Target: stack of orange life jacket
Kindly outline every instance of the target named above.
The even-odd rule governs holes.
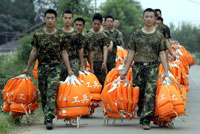
[[[90,94],[92,97],[90,105],[90,114],[93,114],[95,109],[96,108],[100,106],[101,104],[101,95],[100,95],[102,88],[102,86],[99,81],[97,77],[92,73],[85,71],[83,72],[79,71],[79,76],[78,78],[84,82],[86,87],[89,89],[90,93]]]
[[[56,111],[57,119],[78,118],[76,117],[83,115],[88,115],[89,113],[89,106],[91,101],[91,97],[90,93],[88,89],[83,82],[79,81],[76,76],[72,75],[74,76],[68,76],[64,82],[60,82],[58,88],[57,100],[56,101],[57,106]]]
[[[2,91],[3,93],[3,98],[5,102],[4,104],[3,111],[8,112],[10,113],[11,117],[15,118],[13,117],[19,116],[24,114],[28,117],[32,112],[38,108],[37,97],[38,99],[38,90],[34,85],[31,78],[27,76],[24,74],[25,75],[21,75],[14,78],[9,79],[4,88]]]

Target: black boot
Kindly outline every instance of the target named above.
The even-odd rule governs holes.
[[[46,127],[48,130],[52,130],[53,128],[53,120],[51,118],[50,120],[46,120]]]

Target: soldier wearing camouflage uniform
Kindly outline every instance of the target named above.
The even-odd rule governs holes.
[[[102,31],[100,31],[102,23],[102,16],[98,13],[93,16],[93,28],[88,31],[86,35],[89,53],[89,62],[91,66],[91,72],[95,72],[93,73],[95,74],[102,85],[103,87],[107,71],[106,69],[107,55],[107,48],[109,45],[110,44],[109,39],[106,34]]]
[[[69,41],[65,38],[62,32],[55,29],[55,25],[57,18],[56,20],[57,15],[55,10],[50,9],[45,12],[45,18],[44,20],[46,24],[46,26],[44,29],[40,30],[34,34],[33,38],[31,43],[33,47],[31,52],[30,55],[26,69],[25,68],[24,73],[28,75],[29,71],[30,68],[33,62],[37,55],[37,57],[39,62],[38,71],[38,89],[39,87],[42,103],[42,108],[45,116],[45,120],[44,123],[46,124],[46,128],[49,129],[53,129],[53,119],[55,116],[55,107],[57,90],[58,84],[60,77],[60,65],[62,58],[61,60],[62,56],[68,70],[68,72],[71,76],[73,73],[70,68],[68,56],[66,49],[69,45]]]
[[[121,41],[121,45],[124,49],[125,47],[125,45],[123,40],[123,36],[122,32],[118,29],[120,25],[120,21],[117,17],[116,19],[115,17],[113,25],[113,29],[117,31],[119,34]]]
[[[82,18],[76,18],[74,21],[74,28],[75,28],[80,32],[82,36],[79,38],[82,40],[84,55],[84,64],[83,62],[84,66],[84,69],[82,70],[86,70],[86,68],[87,58],[89,61],[88,56],[89,56],[88,53],[89,49],[88,51],[89,47],[88,49],[89,45],[87,43],[86,36],[85,38],[86,35],[83,31],[85,24],[85,20]]]
[[[83,47],[82,36],[81,32],[80,32],[72,27],[73,17],[73,13],[70,11],[65,11],[63,14],[62,20],[64,25],[64,28],[63,26],[62,30],[64,33],[66,38],[69,39],[70,43],[69,47],[66,49],[69,55],[69,59],[71,68],[75,75],[78,76],[79,74],[79,70],[83,71]],[[63,62],[61,65],[61,76],[60,80],[63,81],[65,80],[68,75],[67,71],[66,71],[67,69],[64,64]]]
[[[143,129],[148,130],[152,127],[150,127],[150,122],[153,116],[154,116],[155,104],[156,89],[158,76],[158,69],[159,63],[158,59],[160,58],[161,61],[163,65],[165,72],[165,76],[168,76],[166,57],[165,53],[166,45],[165,39],[161,33],[156,30],[154,25],[155,21],[155,14],[153,9],[149,8],[148,7],[145,11],[144,9],[143,17],[144,25],[142,29],[138,29],[134,32],[128,45],[129,50],[126,63],[125,64],[125,69],[119,73],[123,78],[127,73],[133,60],[135,61],[135,63],[132,69],[133,73],[132,72],[133,78],[133,83],[140,88],[139,102],[138,106],[142,111],[140,121],[140,123],[143,127]]]
[[[111,43],[109,47],[108,48],[108,53],[107,66],[108,72],[113,68],[115,67],[116,62],[115,62],[117,50],[117,46],[121,46],[121,38],[118,31],[114,29],[113,28],[113,17],[111,16],[107,16],[105,17],[106,29],[105,27],[104,31],[108,36],[110,39]]]
[[[174,54],[171,47],[171,44],[169,40],[171,38],[170,31],[169,27],[163,23],[163,21],[162,14],[160,9],[155,9],[157,19],[156,24],[157,30],[159,30],[164,36],[166,41],[167,51],[166,49],[167,62],[168,60],[168,50],[169,52],[173,58],[176,58],[175,52]],[[168,62],[168,69],[170,69],[169,64]]]

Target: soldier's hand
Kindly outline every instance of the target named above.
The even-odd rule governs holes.
[[[126,77],[127,73],[125,70],[121,70],[119,73],[120,77],[123,79]]]
[[[84,71],[83,67],[80,67],[80,71],[84,72],[82,71]]]
[[[70,70],[68,73],[70,76],[75,74],[74,73],[74,72]]]
[[[26,74],[27,77],[29,73],[29,69],[26,68],[23,72],[25,74]]]
[[[94,73],[94,70],[92,69],[89,71],[92,73]]]
[[[164,72],[164,77],[169,77],[169,76],[168,72]]]
[[[102,64],[101,70],[102,69],[106,68],[106,63],[104,61]]]

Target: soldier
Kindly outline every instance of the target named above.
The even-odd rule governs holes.
[[[115,66],[115,63],[117,62],[115,62],[117,50],[117,46],[121,46],[121,38],[119,32],[117,30],[113,29],[113,20],[114,20],[112,16],[106,16],[105,18],[106,26],[104,32],[107,33],[110,38],[111,42],[110,41],[110,45],[108,49],[108,53],[107,68],[109,72],[112,68],[116,67]]]
[[[89,47],[89,54],[88,52],[89,58],[89,62],[91,66],[91,72],[95,72],[93,73],[95,74],[102,85],[103,86],[106,75],[106,71],[107,55],[107,46],[108,48],[110,41],[109,43],[109,39],[107,36],[104,32],[100,30],[101,28],[102,22],[102,18],[101,14],[96,13],[93,17],[93,24],[92,22],[93,28],[88,31],[86,35],[87,40]]]
[[[166,52],[166,57],[168,62],[168,50],[169,52],[173,58],[176,58],[176,56],[173,52],[171,46],[170,40],[169,39],[171,38],[170,31],[169,27],[163,23],[163,17],[162,20],[161,18],[162,22],[159,26],[157,23],[157,29],[160,30],[161,34],[162,32],[166,40],[166,44],[168,49]],[[155,9],[157,19],[158,17],[162,17],[161,10],[159,9]],[[168,65],[168,69],[170,69],[169,64]]]
[[[143,14],[143,18],[144,26],[140,29],[136,29],[138,30],[134,31],[130,41],[128,45],[129,52],[128,53],[127,60],[125,64],[125,69],[120,72],[121,77],[125,77],[127,73],[133,60],[134,60],[135,63],[132,69],[133,73],[132,72],[133,78],[133,83],[140,88],[139,102],[138,106],[142,111],[140,120],[140,124],[142,125],[144,130],[148,130],[151,129],[150,124],[151,119],[154,115],[155,105],[155,100],[158,76],[159,56],[165,71],[165,76],[169,76],[168,75],[167,65],[165,52],[166,46],[166,44],[164,36],[158,31],[156,30],[154,25],[155,21],[155,13],[153,9],[149,8],[148,8],[144,10]]]
[[[117,18],[114,19],[113,28],[114,30],[118,31],[121,39],[121,45],[124,49],[125,45],[124,47],[123,35],[122,32],[118,29],[120,25],[120,20]]]
[[[82,35],[82,40],[81,38],[84,48],[83,47],[84,53],[84,71],[86,68],[86,60],[88,57],[88,46],[86,40],[85,33],[83,33],[83,31],[85,24],[85,20],[82,18],[76,18],[74,21],[74,28],[76,28]]]
[[[46,27],[44,29],[37,31],[34,35],[31,43],[33,47],[30,54],[27,66],[24,71],[24,72],[27,76],[29,72],[29,70],[35,58],[37,57],[39,61],[38,72],[38,86],[40,91],[42,102],[42,107],[45,117],[44,123],[46,124],[46,128],[49,129],[53,129],[53,119],[55,116],[55,106],[57,89],[60,76],[59,75],[60,71],[61,55],[67,68],[69,76],[74,74],[71,70],[69,63],[68,54],[66,50],[66,49],[69,45],[69,40],[65,39],[63,33],[55,28],[55,24],[57,20],[57,14],[55,10],[51,9],[50,9],[45,12],[45,16],[44,21],[46,23]]]
[[[82,72],[83,70],[83,44],[81,38],[82,38],[82,34],[77,30],[72,27],[73,19],[73,13],[70,11],[64,11],[62,17],[62,21],[64,25],[64,28],[63,26],[62,30],[64,33],[66,38],[69,39],[70,43],[69,47],[66,49],[69,55],[69,59],[71,68],[75,75],[78,76],[79,72],[79,68]],[[66,71],[66,66],[65,68],[64,63],[62,63],[61,72],[61,81],[64,81],[68,75]]]

